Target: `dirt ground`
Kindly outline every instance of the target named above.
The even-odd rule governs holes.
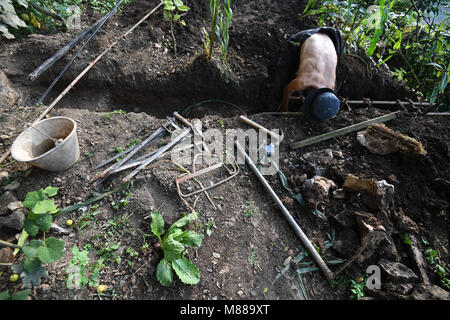
[[[272,96],[274,67],[288,36],[301,30],[316,27],[312,18],[298,20],[296,15],[304,9],[305,1],[232,1],[234,15],[230,32],[229,67],[221,73],[221,62],[215,58],[209,63],[202,58],[201,28],[209,23],[209,2],[203,1],[187,2],[191,9],[185,16],[187,27],[175,26],[176,54],[169,25],[159,13],[152,16],[103,58],[52,110],[51,116],[65,116],[76,120],[81,157],[73,167],[63,172],[49,172],[7,158],[0,170],[9,176],[0,187],[0,196],[9,189],[17,200],[23,201],[27,193],[50,185],[60,188],[54,202],[61,208],[85,201],[118,185],[129,170],[112,175],[96,188],[92,188],[93,166],[115,155],[118,147],[124,149],[135,139],[142,141],[161,126],[174,111],[182,112],[189,120],[200,119],[204,130],[215,129],[224,134],[229,129],[249,129],[238,117],[243,114],[266,128],[283,130],[285,137],[280,147],[280,168],[294,193],[306,195],[305,180],[320,175],[333,181],[340,190],[348,174],[385,181],[394,186],[393,199],[381,209],[373,207],[363,195],[346,193],[341,197],[329,193],[317,206],[328,220],[322,220],[295,201],[283,186],[278,175],[267,176],[268,181],[325,261],[340,260],[329,268],[335,271],[358,252],[364,235],[356,221],[357,213],[366,212],[385,228],[381,241],[370,247],[333,281],[329,282],[319,270],[302,274],[303,291],[295,271],[304,265],[292,261],[303,252],[301,243],[288,223],[247,165],[239,165],[239,173],[225,183],[208,190],[211,201],[204,195],[185,199],[199,212],[197,230],[205,236],[199,249],[189,249],[187,255],[202,273],[198,285],[186,285],[177,280],[169,287],[162,286],[156,279],[156,267],[163,255],[155,237],[150,237],[150,212],[160,210],[167,227],[190,211],[177,193],[175,179],[182,174],[168,155],[154,162],[133,179],[132,189],[113,195],[94,203],[95,207],[77,210],[56,218],[55,223],[69,230],[68,234],[49,233],[66,242],[63,259],[46,266],[47,275],[39,286],[33,286],[30,296],[34,300],[84,300],[89,299],[186,300],[294,300],[298,299],[331,300],[350,299],[353,280],[361,283],[368,265],[378,265],[382,258],[392,263],[399,262],[417,275],[414,279],[405,281],[383,270],[381,290],[364,288],[365,299],[449,299],[433,266],[426,258],[427,249],[432,248],[440,253],[441,263],[448,264],[449,152],[449,119],[441,116],[418,116],[413,112],[406,112],[399,118],[386,122],[387,126],[422,143],[427,155],[412,156],[396,153],[385,155],[373,154],[359,143],[355,132],[294,150],[289,147],[291,143],[387,114],[399,108],[343,108],[335,118],[319,123],[308,121],[299,115],[287,116],[266,114],[279,104]],[[47,35],[33,35],[20,40],[0,43],[0,66],[21,97],[14,105],[4,108],[22,120],[33,122],[45,108],[32,105],[71,57],[65,57],[34,82],[27,81],[28,74],[72,39],[79,31]],[[369,69],[359,58],[344,56],[338,63],[338,95],[350,99],[367,98],[389,100],[412,98],[412,94],[377,69]],[[110,43],[156,5],[158,1],[135,1],[107,23],[80,55],[44,102],[49,103]],[[90,262],[105,259],[98,276],[99,283],[108,286],[108,290],[100,296],[93,287],[66,289],[67,268],[73,257],[73,246],[89,249]],[[6,152],[23,129],[23,124],[13,118],[1,116],[0,154]],[[0,267],[0,292],[9,289],[11,293],[23,288],[22,284],[9,282],[10,268]],[[223,167],[199,179],[206,186],[230,176]],[[100,17],[98,13],[88,12],[81,17],[84,29]],[[318,154],[327,149],[328,159],[313,163],[304,156],[308,153]],[[5,228],[0,233],[1,240],[15,241],[18,231]],[[186,193],[199,189],[195,184],[189,183],[181,188]],[[75,221],[72,228],[64,227],[67,219]],[[418,241],[406,244],[405,234]],[[18,254],[13,263],[20,263],[24,255]],[[190,171],[199,170],[190,165],[184,168]]]

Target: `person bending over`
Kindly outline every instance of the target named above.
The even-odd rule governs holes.
[[[280,58],[277,65],[276,76],[276,91],[277,99],[281,101],[281,111],[287,112],[290,98],[293,93],[300,92],[306,96],[306,97],[300,110],[309,118],[320,120],[325,120],[333,117],[338,113],[340,106],[340,102],[334,91],[336,82],[336,70],[338,57],[342,51],[341,33],[333,28],[325,27],[302,31],[289,38],[287,49]]]

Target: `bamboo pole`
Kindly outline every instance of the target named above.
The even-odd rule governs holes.
[[[394,119],[398,117],[401,113],[401,111],[396,111],[396,112],[385,115],[372,119],[356,124],[343,128],[327,133],[307,139],[301,141],[295,142],[290,145],[291,149],[295,149],[309,145],[339,136],[364,128],[374,123],[380,123]]]

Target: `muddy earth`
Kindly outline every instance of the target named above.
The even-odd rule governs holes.
[[[335,118],[320,123],[308,121],[301,114],[283,115],[271,113],[279,104],[273,97],[275,66],[289,36],[299,31],[318,26],[313,18],[298,19],[296,14],[303,11],[306,1],[232,1],[233,15],[227,67],[216,56],[208,63],[202,55],[202,27],[209,28],[209,1],[187,2],[191,10],[184,16],[186,27],[175,25],[172,36],[170,25],[159,10],[102,58],[50,112],[51,116],[66,116],[76,121],[80,158],[71,168],[62,172],[46,171],[8,156],[0,165],[1,226],[0,239],[16,243],[27,213],[25,208],[7,208],[12,203],[24,200],[28,192],[51,186],[60,188],[53,198],[59,209],[88,200],[118,187],[131,169],[113,174],[96,186],[92,186],[95,174],[107,167],[91,170],[98,164],[148,136],[167,123],[166,117],[177,111],[191,121],[201,121],[203,131],[214,130],[224,138],[230,129],[250,129],[239,118],[242,114],[266,128],[282,130],[284,137],[279,149],[279,174],[265,175],[266,179],[332,271],[339,273],[329,282],[308,255],[304,257],[304,246],[247,164],[222,166],[179,184],[180,192],[185,195],[209,186],[209,190],[187,197],[180,195],[175,180],[184,174],[206,168],[207,164],[178,164],[168,152],[142,170],[130,180],[129,188],[55,218],[54,223],[66,231],[52,229],[44,235],[64,240],[65,247],[62,259],[45,266],[46,274],[39,285],[31,286],[30,300],[126,300],[227,300],[231,299],[268,300],[346,300],[360,292],[363,299],[448,299],[448,272],[440,277],[436,265],[446,268],[449,260],[448,248],[450,176],[449,171],[449,119],[443,116],[419,116],[412,106],[343,106]],[[27,122],[33,122],[46,107],[35,105],[36,101],[69,60],[70,55],[63,58],[34,82],[28,81],[28,74],[76,36],[80,30],[50,34],[35,34],[16,41],[1,42],[0,59],[2,86],[2,109]],[[200,282],[195,285],[184,284],[175,276],[170,287],[161,286],[156,277],[156,267],[164,254],[150,228],[152,211],[162,212],[166,229],[193,208],[198,218],[188,226],[204,235],[200,248],[189,248],[185,254],[201,271]],[[343,55],[338,64],[338,95],[348,99],[399,100],[415,99],[413,94],[361,57]],[[386,126],[421,143],[426,153],[412,155],[400,152],[383,155],[372,153],[357,140],[357,131],[293,150],[289,144],[400,110],[400,116],[386,122]],[[48,105],[105,48],[157,5],[158,1],[135,1],[106,23],[63,76],[44,103]],[[92,282],[81,287],[67,288],[74,247],[88,251],[90,268],[86,275]],[[23,122],[1,114],[0,153],[4,155],[24,128]],[[349,175],[382,183],[389,188],[375,193],[350,190],[345,183]],[[11,267],[2,265],[0,269],[0,291],[17,292],[25,288],[21,282],[9,282]],[[2,264],[20,264],[25,257],[21,252],[14,257],[10,248],[3,248],[0,256]],[[88,10],[81,18],[84,30],[102,15]],[[169,142],[168,137],[136,155],[144,154]],[[328,187],[323,190],[313,182],[318,175]],[[97,293],[97,283],[107,286],[106,292]],[[306,202],[302,204],[293,197],[300,194]],[[73,221],[72,227],[65,226],[68,219]]]

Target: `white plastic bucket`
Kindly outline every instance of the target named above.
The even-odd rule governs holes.
[[[77,127],[75,121],[66,117],[53,117],[40,121],[20,134],[14,142],[11,148],[11,154],[14,159],[21,162],[27,162],[41,169],[51,171],[63,171],[68,169],[74,165],[78,160],[80,155],[79,145],[76,131]],[[49,137],[62,142],[56,144]]]

